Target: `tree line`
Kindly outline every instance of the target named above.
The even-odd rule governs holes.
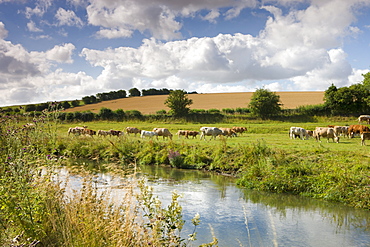
[[[218,115],[239,114],[248,114],[253,117],[265,118],[273,118],[290,115],[325,116],[355,116],[365,114],[370,114],[370,71],[366,74],[363,74],[363,81],[359,83],[344,87],[339,88],[332,84],[325,92],[323,104],[296,107],[296,109],[282,109],[280,98],[276,93],[264,88],[257,89],[253,94],[247,108],[240,108],[234,109],[226,108],[221,111],[216,109],[204,110],[190,109],[190,105],[194,102],[188,98],[189,93],[183,90],[155,89],[142,90],[142,94],[136,87],[129,90],[129,97],[145,96],[150,95],[169,95],[164,103],[170,108],[170,111],[161,110],[157,112],[158,117],[193,118],[197,115],[201,115],[202,118],[209,113],[212,116]],[[89,121],[96,119],[113,120],[111,119],[121,120],[128,118],[143,118],[143,115],[138,111],[125,111],[121,109],[114,111],[104,108],[98,114],[87,112],[63,113],[61,119],[70,121],[74,120]],[[97,103],[97,102],[127,97],[125,89],[106,93],[99,93],[94,96],[87,96],[83,98],[85,104]],[[40,112],[46,109],[50,106],[50,102],[47,103],[24,105],[24,112]],[[79,100],[58,102],[58,106],[62,109],[67,109],[73,106],[79,106]],[[22,108],[7,107],[0,109],[7,114],[19,114]]]

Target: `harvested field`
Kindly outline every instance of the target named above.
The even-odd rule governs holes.
[[[89,110],[96,113],[103,107],[104,107],[114,110],[120,109],[127,110],[137,110],[144,114],[154,114],[158,111],[163,109],[167,111],[170,109],[164,105],[164,101],[167,99],[168,95],[156,95],[152,96],[134,97],[101,102],[96,104],[91,104],[65,110],[66,112],[81,111],[87,111]],[[253,92],[243,92],[241,93],[227,93],[193,94],[188,95],[188,98],[193,100],[193,104],[189,107],[192,109],[217,109],[221,110],[225,108],[247,108]],[[323,103],[324,91],[315,91],[313,92],[276,92],[279,96],[284,109],[294,109],[299,106],[314,105]]]

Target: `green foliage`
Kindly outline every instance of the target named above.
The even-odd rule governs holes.
[[[96,97],[92,95],[93,96],[86,96],[82,98],[82,100],[84,103],[85,104],[90,104],[97,103],[98,101]]]
[[[73,100],[71,103],[72,106],[75,107],[76,107],[80,105],[80,101],[78,100]]]
[[[191,99],[188,99],[188,98],[185,91],[181,90],[173,90],[169,95],[165,102],[165,106],[166,105],[171,109],[170,112],[173,116],[178,117],[184,117],[188,115],[190,109],[189,106],[193,103]]]
[[[116,91],[113,91],[105,93],[100,93],[96,94],[96,99],[98,102],[110,100],[122,98],[126,98],[126,91],[124,90],[120,90]]]
[[[370,91],[370,72],[369,72],[365,74],[362,74],[362,75],[364,78],[362,82],[362,83],[365,87],[367,91]]]
[[[162,207],[159,199],[153,196],[152,189],[145,185],[144,181],[139,183],[134,174],[125,184],[123,188],[125,192],[121,201],[112,204],[112,195],[97,188],[91,177],[87,175],[80,190],[69,194],[67,200],[63,189],[64,185],[56,181],[55,167],[60,167],[65,160],[56,155],[64,154],[70,157],[79,156],[94,158],[105,157],[114,157],[117,153],[122,156],[122,160],[132,162],[134,158],[133,154],[138,152],[140,142],[127,142],[127,140],[103,141],[84,136],[63,138],[57,136],[58,124],[58,114],[57,110],[50,108],[38,117],[31,120],[32,124],[20,126],[17,118],[5,116],[0,117],[0,177],[0,246],[82,246],[168,246],[186,246],[196,238],[195,228],[200,224],[199,215],[195,216],[192,220],[195,229],[188,239],[181,238],[180,234],[184,224],[182,217],[182,208],[178,201],[179,195],[174,192],[170,203],[166,208]],[[157,151],[164,153],[162,145],[155,145]],[[212,246],[217,244],[217,239],[207,245]]]
[[[332,85],[326,90],[324,98],[325,102],[325,106],[329,109],[333,115],[353,115],[364,114],[370,111],[370,106],[369,102],[370,96],[370,91],[366,87],[365,83],[363,84],[355,84],[348,87],[344,87],[338,88],[336,86]]]
[[[141,92],[136,88],[133,88],[129,89],[129,95],[130,97],[134,97],[141,96]]]
[[[63,101],[61,105],[63,108],[63,109],[67,109],[71,107],[71,104],[67,101]]]
[[[98,116],[99,114],[100,119],[104,120],[108,120],[113,118],[114,116],[114,114],[112,110],[108,108],[102,107],[100,110]]]
[[[143,96],[154,95],[169,95],[172,90],[166,89],[167,88],[160,89],[156,89],[152,88],[147,90],[145,89],[142,90],[142,94]]]
[[[258,117],[260,117],[264,119],[273,116],[277,115],[281,113],[281,109],[279,104],[280,100],[280,96],[279,96],[275,93],[263,88],[261,89],[257,89],[253,94],[250,101],[249,106],[250,109],[252,114]]]
[[[158,111],[155,113],[158,115],[166,115],[167,111],[166,113],[166,110],[163,109]]]
[[[206,111],[207,113],[214,114],[219,114],[222,112],[218,109],[210,109]]]

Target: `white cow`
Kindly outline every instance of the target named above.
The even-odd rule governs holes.
[[[98,130],[97,133],[98,136],[105,136],[103,137],[111,135],[111,132],[110,131]]]
[[[349,138],[348,129],[350,128],[347,126],[334,126],[334,131],[337,136],[345,136]]]
[[[297,135],[298,136],[303,140],[306,139],[309,139],[309,135],[306,129],[299,127],[290,127],[289,135],[291,139],[295,139]]]
[[[142,130],[141,133],[141,138],[143,138],[147,137],[152,138],[153,136],[157,136],[158,134],[156,132],[152,131],[148,131]]]
[[[223,135],[223,131],[220,129],[216,127],[201,127],[200,130],[201,134],[200,136],[200,140],[204,139],[205,140],[206,140],[205,136],[211,136],[210,141],[213,137],[214,140],[218,135]]]

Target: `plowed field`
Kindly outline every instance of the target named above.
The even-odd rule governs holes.
[[[65,110],[66,112],[81,111],[87,111],[89,110],[96,113],[103,107],[104,107],[114,110],[120,109],[127,110],[137,110],[144,114],[154,114],[158,111],[163,109],[169,111],[168,107],[164,105],[164,101],[167,99],[168,95],[157,95],[155,96],[132,97],[102,102],[95,104],[86,105]],[[193,100],[193,104],[189,107],[192,109],[217,109],[221,110],[225,108],[247,108],[253,92],[243,92],[241,93],[220,93],[198,94],[192,94],[188,95],[188,98]],[[323,103],[324,92],[320,91],[315,91],[313,92],[276,92],[280,96],[280,100],[283,105],[282,107],[286,109],[293,109],[299,106],[314,105]]]

